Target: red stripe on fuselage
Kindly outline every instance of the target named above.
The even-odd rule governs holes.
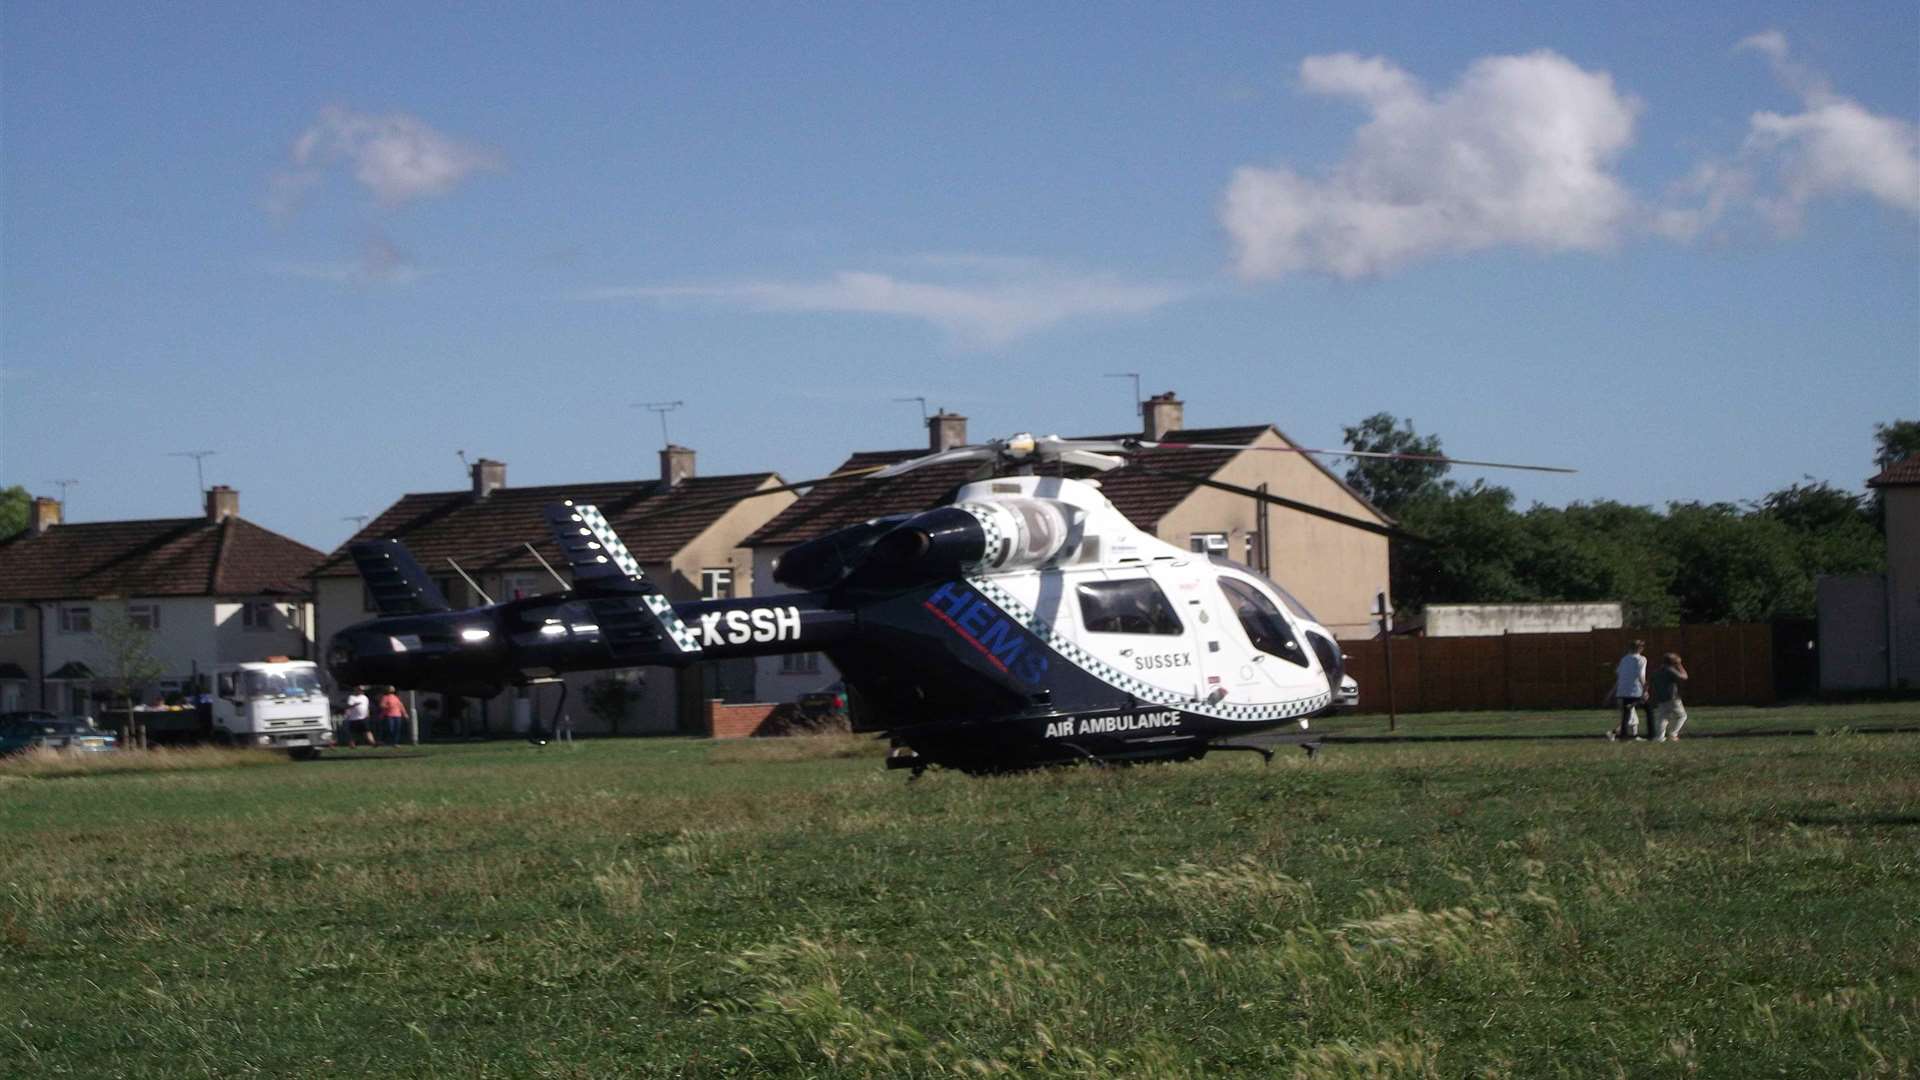
[[[1003,672],[1007,672],[1007,665],[997,657],[970,633],[932,602],[927,600],[923,606],[972,645],[996,667]],[[976,602],[985,603],[984,599]]]

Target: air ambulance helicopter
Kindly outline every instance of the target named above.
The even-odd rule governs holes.
[[[788,550],[773,573],[786,594],[674,604],[650,581],[595,506],[560,502],[546,508],[547,523],[573,574],[570,591],[455,611],[398,540],[356,542],[350,551],[382,615],[336,633],[327,654],[336,680],[482,697],[580,671],[822,651],[840,671],[856,702],[856,727],[891,739],[887,766],[920,772],[933,764],[979,774],[1078,761],[1195,760],[1216,749],[1272,750],[1233,740],[1278,728],[1304,739],[1312,718],[1333,708],[1344,676],[1336,638],[1277,584],[1243,565],[1175,547],[1137,528],[1101,493],[1098,478],[1070,478],[1065,471],[1104,472],[1161,449],[1211,449],[1203,444],[1077,439],[1022,434],[985,443],[951,448],[871,471],[877,480],[948,462],[978,462],[978,479],[958,486],[942,507],[853,525]],[[1571,471],[1427,457],[1458,464]],[[1402,455],[1275,449],[1369,457],[1420,457]]]

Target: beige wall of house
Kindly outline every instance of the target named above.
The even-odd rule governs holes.
[[[0,680],[0,711],[43,707],[39,679],[41,673],[40,660],[41,611],[39,605],[22,602],[0,602],[0,663],[11,663],[18,666],[28,677],[22,680]]]
[[[1271,504],[1266,511],[1270,535],[1266,540],[1270,576],[1306,605],[1337,637],[1371,637],[1370,613],[1375,593],[1388,591],[1388,538]],[[1372,520],[1374,515],[1343,486],[1301,454],[1248,452],[1239,455],[1213,478],[1250,489],[1266,482],[1271,493],[1349,516]],[[1230,559],[1252,564],[1246,537],[1256,529],[1258,511],[1252,498],[1202,486],[1161,518],[1156,535],[1175,546],[1188,547],[1194,534],[1228,532]],[[1268,430],[1253,446],[1287,446],[1277,434]]]

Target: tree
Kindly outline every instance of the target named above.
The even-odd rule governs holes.
[[[607,724],[608,733],[616,736],[631,704],[640,700],[644,693],[646,683],[637,671],[616,673],[596,679],[586,687],[584,696],[589,712]]]
[[[1450,466],[1442,462],[1397,459],[1357,458],[1345,475],[1346,482],[1383,512],[1397,517],[1401,509],[1417,498],[1448,489],[1442,478]],[[1345,444],[1351,449],[1364,452],[1440,456],[1441,444],[1437,436],[1418,437],[1411,422],[1381,411],[1343,429]]]
[[[122,731],[122,744],[132,746],[136,740],[144,744],[144,730],[134,726],[132,708],[137,702],[138,692],[165,673],[152,651],[154,632],[132,621],[124,611],[105,611],[94,621],[95,634],[105,658],[106,676],[114,695],[115,707],[127,710],[127,722]]]
[[[27,527],[32,498],[25,488],[18,485],[0,489],[0,540],[9,537]]]
[[[1907,457],[1920,452],[1920,421],[1906,420],[1896,420],[1889,423],[1875,425],[1876,450],[1875,463],[1881,470]]]

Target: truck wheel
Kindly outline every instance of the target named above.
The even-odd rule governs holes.
[[[291,759],[297,761],[310,761],[318,759],[322,753],[318,748],[310,747],[295,747],[288,750]]]

